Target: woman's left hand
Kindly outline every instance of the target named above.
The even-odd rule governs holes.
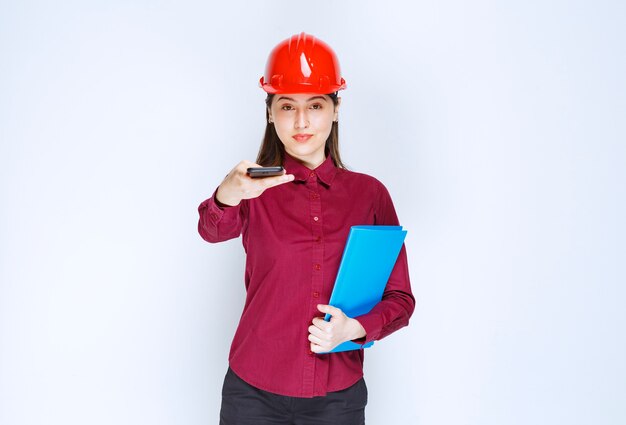
[[[313,319],[312,324],[308,329],[309,333],[310,348],[313,353],[321,353],[330,351],[343,342],[361,338],[366,335],[366,331],[357,320],[346,316],[340,309],[329,305],[318,305],[318,310],[323,313],[329,313],[332,317],[327,323],[323,318],[317,317]]]

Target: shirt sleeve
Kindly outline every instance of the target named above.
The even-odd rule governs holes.
[[[224,206],[219,205],[215,197],[217,188],[211,197],[200,204],[198,210],[199,214],[198,231],[201,237],[208,242],[214,243],[228,240],[240,236],[242,230],[245,213],[247,206],[244,199],[237,206]]]
[[[415,299],[411,290],[406,249],[403,244],[396,263],[393,269],[383,294],[382,300],[368,313],[356,318],[367,332],[364,343],[384,338],[399,329],[407,325],[415,307]],[[382,225],[399,225],[399,223],[393,203],[387,189],[381,184],[375,207],[375,224]]]

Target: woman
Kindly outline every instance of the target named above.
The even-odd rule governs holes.
[[[415,303],[410,287],[406,253],[403,247],[385,290],[382,301],[367,315],[350,318],[337,308],[327,305],[350,226],[368,224],[397,225],[398,221],[390,196],[382,183],[372,177],[346,170],[341,160],[338,147],[338,115],[341,100],[336,93],[345,87],[336,56],[329,46],[320,40],[303,33],[279,43],[270,54],[261,86],[267,94],[266,107],[267,127],[256,163],[243,161],[233,168],[210,198],[200,205],[199,233],[208,242],[219,242],[241,236],[246,255],[245,283],[247,292],[243,313],[232,343],[222,397],[221,424],[363,424],[367,393],[363,377],[363,350],[323,354],[345,341],[354,340],[363,343],[380,339],[408,324]],[[247,167],[283,165],[286,174],[260,179],[249,178]],[[322,319],[327,312],[333,317],[328,323]]]

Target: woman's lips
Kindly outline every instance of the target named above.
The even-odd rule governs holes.
[[[292,136],[296,141],[301,142],[305,142],[310,139],[313,135],[311,134],[299,134]]]

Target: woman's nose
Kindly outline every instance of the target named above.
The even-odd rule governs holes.
[[[306,111],[302,110],[298,111],[296,115],[295,128],[299,129],[300,128],[307,128],[309,125],[308,117]]]

